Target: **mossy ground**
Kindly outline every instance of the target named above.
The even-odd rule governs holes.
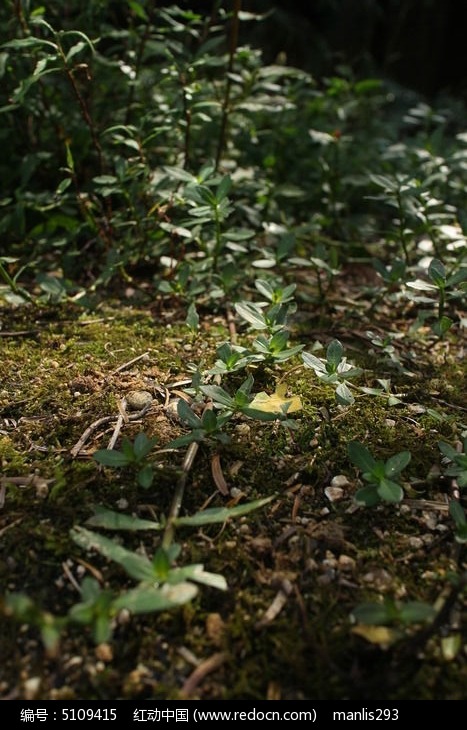
[[[400,627],[400,638],[389,646],[376,635],[356,633],[348,616],[358,604],[387,597],[441,605],[452,590],[451,578],[466,571],[464,550],[455,540],[447,508],[448,480],[442,477],[438,440],[454,442],[466,420],[465,371],[459,332],[439,342],[422,330],[409,336],[410,313],[401,311],[397,323],[382,311],[374,312],[365,329],[393,327],[407,336],[396,341],[397,364],[381,352],[373,352],[361,331],[363,311],[343,306],[336,297],[333,316],[311,313],[293,326],[301,342],[343,340],[350,359],[366,369],[362,384],[374,387],[376,378],[391,378],[392,392],[402,394],[400,405],[389,406],[387,399],[359,394],[353,407],[338,407],[332,391],[295,360],[255,373],[255,391],[271,388],[280,379],[303,401],[296,431],[250,421],[232,427],[232,441],[228,446],[202,445],[191,470],[183,502],[185,515],[210,506],[277,495],[267,507],[224,525],[180,529],[181,565],[202,562],[207,570],[225,575],[229,586],[226,593],[205,587],[193,602],[172,612],[135,617],[118,625],[108,646],[95,646],[89,629],[70,625],[63,633],[58,651],[46,653],[36,626],[16,621],[5,610],[0,619],[0,641],[5,658],[0,669],[0,690],[3,697],[55,699],[177,698],[222,699],[465,699],[466,603],[462,591],[438,624]],[[4,502],[0,514],[0,580],[6,592],[24,592],[43,609],[61,617],[80,599],[75,584],[85,575],[96,575],[102,584],[122,591],[131,585],[122,571],[94,553],[85,553],[72,542],[69,532],[73,525],[84,525],[96,504],[144,517],[168,514],[184,451],[164,453],[163,446],[181,433],[181,425],[167,412],[165,394],[189,376],[188,362],[212,366],[216,346],[229,337],[223,317],[205,316],[201,335],[193,336],[175,312],[133,307],[115,302],[90,315],[68,305],[41,310],[1,308],[0,407],[0,453]],[[100,469],[91,457],[94,449],[106,447],[115,425],[120,400],[132,390],[148,390],[154,397],[152,406],[140,421],[125,423],[122,433],[132,439],[140,430],[159,439],[154,454],[157,475],[150,489],[139,488],[131,471]],[[399,451],[410,449],[413,459],[404,473],[405,501],[369,509],[355,508],[353,497],[360,483],[345,449],[352,438],[364,442],[373,453],[384,459]],[[124,535],[124,545],[154,554],[161,535]],[[218,450],[224,475],[234,497],[222,497],[211,474],[211,457]],[[106,415],[115,417],[94,430],[76,458],[69,453],[88,426]],[[324,491],[338,474],[348,477],[341,498],[331,502]],[[188,681],[197,664],[200,669],[198,681]],[[448,654],[448,637],[458,649]],[[132,366],[119,367],[144,354]]]

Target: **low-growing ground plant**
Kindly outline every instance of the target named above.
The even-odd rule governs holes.
[[[47,698],[69,697],[68,677],[93,697],[177,697],[188,665],[197,665],[181,693],[191,697],[273,699],[399,697],[430,694],[444,682],[447,695],[464,698],[465,672],[459,660],[464,641],[466,516],[463,504],[467,475],[465,436],[455,417],[465,410],[463,340],[467,250],[465,201],[467,133],[459,125],[464,115],[437,108],[379,78],[359,78],[344,65],[322,80],[287,64],[281,53],[271,65],[249,41],[263,18],[235,3],[216,2],[206,11],[146,3],[51,3],[9,2],[0,11],[1,142],[8,154],[2,160],[0,291],[0,514],[7,555],[0,568],[6,587],[1,614],[21,624],[17,634],[1,626],[8,653],[0,688],[11,699],[30,692],[38,672]],[[115,398],[130,387],[150,389],[151,407],[127,418]],[[348,476],[349,461],[364,481],[353,494]],[[35,632],[56,665],[42,667]],[[108,448],[101,448],[106,428],[115,419],[118,424]],[[405,484],[401,475],[410,462],[415,477]],[[363,638],[374,645],[368,653],[353,642]],[[429,679],[415,686],[421,662]],[[411,681],[397,683],[400,669]],[[131,435],[117,439],[120,425]]]

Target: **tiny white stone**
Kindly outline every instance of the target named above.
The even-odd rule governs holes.
[[[331,487],[338,487],[342,488],[349,485],[350,483],[347,476],[343,474],[339,474],[339,475],[334,476],[331,481]]]
[[[325,494],[329,501],[333,502],[338,501],[343,498],[344,494],[343,488],[330,486],[330,487],[325,488]]]

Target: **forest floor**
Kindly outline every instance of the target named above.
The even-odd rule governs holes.
[[[69,303],[45,308],[1,306],[0,340],[0,583],[8,593],[23,594],[34,602],[16,615],[4,597],[0,620],[0,696],[5,699],[250,699],[463,700],[467,683],[466,558],[464,545],[456,541],[447,502],[453,497],[453,479],[445,476],[438,444],[467,428],[465,344],[458,331],[439,340],[427,327],[414,327],[415,305],[401,301],[372,307],[358,271],[337,277],[323,309],[305,302],[292,322],[292,340],[311,345],[340,339],[350,361],[364,369],[363,384],[374,388],[376,378],[388,380],[395,399],[358,393],[352,406],[338,406],[333,388],[320,382],[299,358],[268,368],[252,368],[256,389],[273,392],[278,381],[302,401],[295,431],[245,418],[235,423],[230,444],[202,442],[188,474],[180,514],[189,515],[209,507],[231,506],[272,496],[270,502],[248,514],[221,524],[176,529],[182,564],[203,563],[205,570],[225,576],[228,590],[202,586],[195,599],[173,610],[132,616],[126,611],[116,616],[110,640],[94,644],[90,625],[67,624],[58,641],[47,642],[47,624],[79,602],[82,577],[94,577],[100,586],[125,591],[134,585],[122,568],[93,551],[84,551],[69,535],[75,525],[85,526],[96,505],[139,518],[158,520],[168,514],[186,448],[166,451],[163,446],[186,431],[172,404],[192,377],[189,362],[212,368],[216,347],[232,335],[224,315],[202,314],[200,330],[195,334],[185,324],[185,310],[128,296],[125,301],[107,301],[90,314]],[[348,461],[347,444],[357,439],[382,460],[406,449],[413,455],[402,476],[404,500],[366,508],[356,505],[353,495],[362,484],[358,470]],[[132,440],[140,431],[157,439],[153,453],[155,477],[151,487],[143,489],[128,469],[101,468],[91,456],[107,446],[113,434]],[[121,534],[122,543],[137,554],[153,555],[160,543],[159,532]],[[353,610],[370,601],[393,610],[392,620],[370,623],[352,621]],[[433,608],[429,621],[398,620],[397,610],[413,601]],[[149,392],[149,407],[143,412],[129,410],[130,393]],[[371,347],[366,331],[391,337],[392,351]],[[240,330],[240,343],[250,335]]]

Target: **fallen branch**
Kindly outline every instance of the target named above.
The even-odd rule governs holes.
[[[106,423],[109,423],[121,417],[120,413],[118,417],[114,415],[102,417],[91,424],[88,427],[74,446],[70,450],[70,455],[74,458],[78,456],[82,448],[91,435],[102,425]],[[150,403],[139,411],[126,417],[130,421],[134,421],[138,420],[145,415],[153,403]]]
[[[111,372],[111,374],[116,374],[130,367],[134,364],[140,360],[145,358],[149,355],[149,351],[146,351],[146,352],[138,356],[123,364]]]

